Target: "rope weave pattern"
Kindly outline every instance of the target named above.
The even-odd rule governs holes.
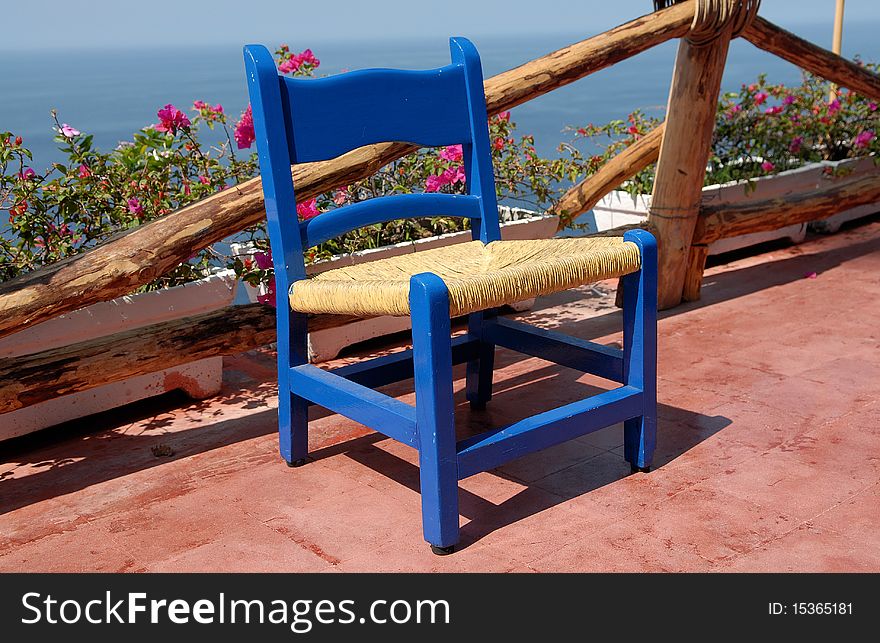
[[[289,294],[291,308],[298,312],[354,315],[363,317],[382,315],[409,316],[409,279],[413,275],[431,271],[441,277],[449,290],[450,315],[457,316],[636,272],[641,266],[638,246],[619,237],[500,241],[486,244],[476,241],[329,270],[293,284]]]
[[[727,28],[731,29],[731,38],[736,38],[748,27],[757,15],[760,5],[760,0],[695,0],[695,12],[688,39],[693,45],[704,45],[715,39]]]

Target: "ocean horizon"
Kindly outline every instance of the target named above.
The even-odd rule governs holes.
[[[58,119],[94,136],[95,147],[108,152],[136,131],[156,122],[156,110],[168,102],[188,111],[195,99],[221,104],[234,121],[248,103],[240,45],[222,44],[177,48],[87,49],[55,53],[17,51],[0,53],[0,77],[5,90],[0,98],[0,128],[21,136],[34,155],[33,166],[39,171],[64,157],[55,146],[50,109],[58,109]],[[634,108],[662,118],[664,111],[678,42],[672,41],[511,110],[519,134],[534,134],[539,154],[555,155],[558,144],[567,138],[564,128],[624,118]],[[431,68],[449,63],[448,45],[443,37],[376,41],[289,41],[291,49],[311,48],[321,61],[319,76],[365,67]],[[490,76],[585,38],[584,34],[562,33],[553,35],[472,37],[482,56],[485,77]],[[732,43],[722,89],[731,92],[765,72],[771,82],[798,83],[802,73],[797,67],[762,51],[742,39]],[[842,53],[849,58],[858,55],[867,61],[880,60],[876,35],[880,20],[847,25]],[[794,32],[822,46],[830,46],[831,28],[830,23],[792,25]],[[266,42],[272,49],[280,43]]]

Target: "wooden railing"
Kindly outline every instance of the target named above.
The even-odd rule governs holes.
[[[653,198],[647,225],[658,237],[661,251],[660,305],[665,308],[698,296],[709,243],[718,239],[828,216],[841,209],[880,200],[880,172],[875,170],[828,181],[827,188],[780,202],[759,200],[723,210],[701,200],[720,84],[730,39],[737,36],[732,24],[712,32],[713,38],[690,42],[699,0],[685,0],[485,80],[488,114],[507,110],[674,38],[681,38],[671,86],[666,122],[620,154],[564,195],[556,209],[570,217],[591,209],[600,198],[649,165],[658,161]],[[134,229],[91,250],[0,284],[0,337],[74,309],[129,293],[172,269],[195,252],[264,219],[261,182],[254,179]],[[0,362],[0,413],[135,375],[167,368],[203,356],[231,354],[263,345],[273,338],[274,316],[272,309],[252,304],[216,312]],[[880,101],[880,76],[750,14],[737,24],[746,40],[836,84]],[[298,197],[303,200],[366,177],[416,148],[407,144],[389,143],[360,148],[333,160],[292,167]],[[350,319],[324,316],[313,319],[311,328],[335,326]],[[753,10],[755,0],[729,0],[731,12]]]

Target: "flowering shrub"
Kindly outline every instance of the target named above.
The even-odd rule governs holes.
[[[706,184],[749,179],[798,167],[816,161],[835,161],[874,154],[880,149],[876,135],[880,122],[877,103],[841,88],[834,100],[829,100],[827,81],[806,73],[800,86],[790,87],[780,84],[769,84],[762,74],[754,84],[743,85],[740,91],[724,95],[719,103],[713,147]],[[870,65],[871,70],[876,72],[877,65]]]
[[[119,232],[160,216],[257,175],[254,124],[250,106],[233,122],[221,105],[196,100],[187,111],[169,103],[157,110],[157,123],[142,129],[109,153],[93,149],[92,136],[52,116],[60,150],[67,159],[38,172],[22,139],[9,132],[0,132],[0,208],[9,213],[8,226],[0,230],[0,282],[88,249]],[[844,90],[837,101],[827,102],[825,82],[808,75],[797,89],[769,84],[763,79],[721,99],[707,183],[752,178],[817,160],[874,154],[879,146],[877,105]],[[637,140],[658,123],[637,110],[625,120],[571,129],[572,141],[560,145],[558,158],[544,158],[536,153],[533,136],[518,136],[507,112],[489,119],[490,142],[499,200],[545,209],[553,206],[568,185],[595,172],[611,157]],[[423,149],[391,163],[367,179],[339,187],[296,206],[299,220],[306,220],[334,208],[383,195],[422,192],[464,193],[467,181],[461,145],[437,149]],[[388,222],[356,230],[306,251],[307,262],[339,254],[466,229],[469,221],[447,217],[428,217]],[[156,288],[186,282],[206,275],[213,266],[230,265],[249,283],[269,282],[273,276],[265,226],[257,226],[240,235],[252,240],[258,251],[254,259],[221,256],[214,247],[203,250],[146,288]],[[312,76],[321,63],[309,49],[295,54],[284,44],[275,53],[280,72],[297,76]],[[646,169],[626,184],[630,192],[651,192],[654,168]],[[220,143],[206,144],[203,127],[221,132]]]
[[[834,161],[877,154],[880,150],[880,114],[877,103],[844,89],[839,90],[836,100],[829,100],[828,82],[805,72],[801,85],[791,87],[780,84],[770,84],[762,74],[755,83],[742,86],[739,92],[726,93],[719,102],[712,148],[704,184],[710,185],[735,181],[746,181],[820,161]],[[579,128],[578,135],[600,143],[602,135],[611,139],[610,149],[619,149],[633,143],[633,137],[655,123],[636,112],[628,122],[615,121],[601,128]],[[650,193],[653,187],[654,166],[650,166],[623,186],[631,193]],[[879,66],[870,64],[868,68],[876,72]]]
[[[53,111],[57,143],[68,159],[39,172],[30,166],[32,158],[20,137],[0,132],[0,208],[9,212],[9,223],[0,236],[0,281],[8,279],[88,249],[116,233],[161,216],[257,174],[253,117],[249,105],[233,124],[221,105],[197,99],[187,111],[169,103],[157,110],[157,123],[144,128],[108,154],[93,149],[92,136],[58,120]],[[495,164],[499,197],[531,203],[537,207],[549,205],[561,192],[561,180],[572,180],[585,169],[583,159],[575,148],[567,145],[565,158],[546,159],[536,155],[533,136],[514,137],[515,126],[508,112],[490,120],[493,160]],[[297,214],[302,221],[330,209],[381,195],[420,191],[462,193],[466,182],[461,146],[453,146],[438,150],[421,150],[389,165],[368,179],[337,189],[298,205]],[[307,251],[307,261],[382,245],[465,229],[469,222],[444,216],[396,221],[357,230]],[[202,251],[146,288],[174,285],[205,276],[212,266],[231,265],[252,284],[271,279],[271,264],[264,226],[257,226],[245,232],[262,251],[255,260],[222,257],[213,247]],[[274,52],[280,72],[297,76],[312,76],[321,63],[309,48],[296,54],[283,44]],[[200,134],[204,127],[221,130],[224,139],[217,145],[207,145]]]

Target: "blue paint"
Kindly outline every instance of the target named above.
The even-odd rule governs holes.
[[[495,344],[523,353],[551,361],[557,364],[599,376],[614,381],[623,383],[623,350],[568,336],[549,330],[533,327],[517,321],[505,319],[499,319],[487,327],[486,334]]]
[[[335,209],[300,223],[303,248],[309,248],[341,235],[351,230],[394,219],[431,216],[442,216],[478,219],[483,215],[480,200],[477,196],[439,193],[394,195],[363,201],[341,208]]]
[[[466,374],[466,395],[472,409],[478,410],[483,408],[491,400],[494,364],[495,344],[485,331],[486,326],[494,321],[497,311],[493,309],[488,311],[473,313],[468,316],[468,335],[476,339],[479,348],[474,358],[468,362]]]
[[[380,142],[402,141],[433,147],[470,142],[470,127],[467,117],[467,100],[462,67],[456,63],[438,69],[423,71],[377,69],[361,70],[318,79],[283,78],[282,88],[291,157],[296,163],[332,159],[357,147]]]
[[[645,230],[634,230],[625,232],[624,239],[635,243],[639,246],[641,255],[641,270],[623,277],[624,357],[624,380],[626,384],[644,391],[643,410],[639,417],[628,419],[624,424],[624,457],[635,467],[650,467],[656,443],[657,417],[656,366],[657,354],[657,244],[653,236]]]
[[[503,428],[484,433],[458,442],[458,474],[460,479],[497,467],[513,459],[541,450],[606,427],[643,412],[643,392],[633,387],[620,387],[525,419]]]
[[[440,277],[431,273],[424,273],[411,277],[409,298],[413,328],[413,352],[415,372],[416,418],[418,441],[424,539],[439,548],[454,545],[458,540],[458,482],[450,332],[449,301],[446,285]]]
[[[414,407],[404,403],[328,371],[309,364],[290,368],[290,385],[300,395],[323,407],[350,418],[411,446],[416,446],[415,420],[416,416]]]
[[[649,233],[634,230],[624,237],[638,244],[642,254],[642,270],[624,278],[624,347],[622,351],[497,317],[494,309],[470,314],[467,335],[451,340],[448,290],[440,277],[428,272],[411,277],[409,297],[412,321],[413,350],[326,372],[307,363],[306,346],[307,317],[278,306],[279,441],[282,457],[290,463],[307,456],[307,409],[310,402],[324,406],[418,449],[424,538],[439,548],[458,543],[458,480],[533,452],[622,421],[625,426],[626,458],[639,468],[650,465],[656,439],[656,244]],[[306,277],[302,250],[359,227],[408,216],[440,215],[470,217],[474,238],[486,243],[500,238],[481,68],[478,54],[469,40],[454,37],[450,42],[452,64],[424,72],[368,70],[317,80],[292,80],[279,76],[269,51],[253,44],[244,49],[279,300],[283,303],[291,283]],[[426,145],[462,144],[468,195],[396,195],[347,206],[300,224],[296,217],[290,163],[329,158],[359,146],[389,139]],[[477,410],[490,400],[496,344],[620,382],[624,386],[456,443],[452,364],[467,362],[467,398]],[[416,400],[415,408],[372,389],[376,387],[414,377]]]
[[[374,388],[412,378],[414,374],[413,353],[411,348],[403,351],[334,369],[331,372],[368,387]],[[452,363],[457,364],[473,360],[478,356],[479,342],[469,335],[463,335],[453,339],[451,343]]]

